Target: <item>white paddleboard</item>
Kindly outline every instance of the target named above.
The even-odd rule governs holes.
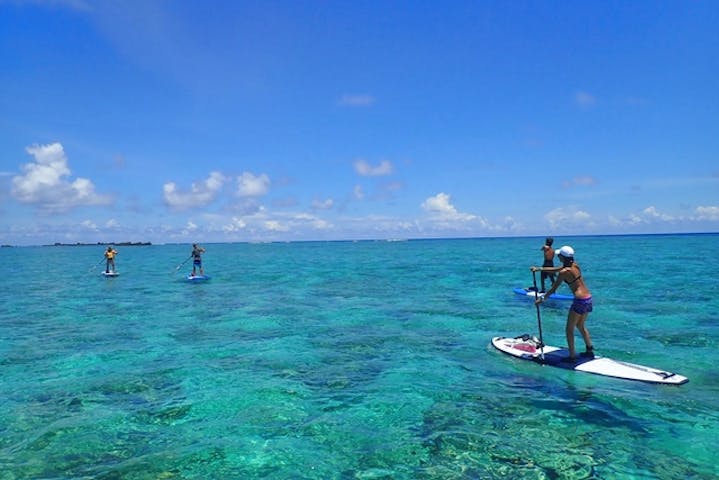
[[[119,276],[119,272],[102,272],[102,275],[106,277],[115,277]]]
[[[520,359],[533,361],[545,365],[617,378],[651,383],[679,385],[687,382],[688,378],[675,373],[635,364],[615,360],[597,355],[593,358],[577,357],[576,362],[566,362],[561,360],[569,357],[569,349],[545,345],[541,350],[539,339],[527,335],[514,338],[504,337],[494,337],[491,344],[499,350]]]

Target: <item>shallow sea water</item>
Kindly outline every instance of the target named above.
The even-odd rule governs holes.
[[[0,273],[8,280],[0,295],[0,479],[199,479],[216,478],[407,479],[521,478],[526,479],[710,479],[719,476],[716,459],[719,422],[717,254],[719,234],[556,238],[557,245],[572,244],[596,304],[588,322],[598,354],[681,373],[691,380],[683,386],[658,386],[562,370],[513,359],[491,348],[491,337],[537,333],[537,313],[532,302],[511,292],[513,287],[533,284],[529,266],[541,262],[541,238],[244,244],[208,244],[203,259],[210,282],[185,282],[189,264],[176,268],[189,254],[189,245],[117,247],[117,279],[100,276],[103,246],[0,248]],[[550,301],[540,310],[545,343],[563,345],[567,303]]]

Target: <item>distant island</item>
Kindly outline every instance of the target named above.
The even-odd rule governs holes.
[[[55,242],[53,246],[99,246],[109,245],[116,246],[152,246],[151,242],[107,242],[87,243],[83,243],[79,242],[75,243],[67,243]]]

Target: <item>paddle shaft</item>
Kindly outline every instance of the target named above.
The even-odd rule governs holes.
[[[539,335],[540,345],[540,355],[542,360],[544,360],[544,356],[543,349],[544,345],[542,331],[541,320],[540,307],[536,300],[538,300],[540,294],[537,287],[536,272],[537,271],[533,271],[533,284],[535,292],[536,297],[535,298],[535,304],[537,315]]]
[[[180,264],[176,267],[175,272],[176,272],[189,260],[194,256],[191,255]]]
[[[105,257],[98,262],[98,263],[93,265],[88,271],[88,272],[93,270],[104,261],[105,261]]]

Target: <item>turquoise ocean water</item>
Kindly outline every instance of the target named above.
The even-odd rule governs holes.
[[[556,238],[557,246],[572,244],[596,303],[588,323],[599,355],[675,371],[691,379],[683,386],[658,386],[562,370],[513,359],[491,348],[491,337],[537,333],[537,314],[532,302],[511,292],[513,287],[531,285],[530,265],[540,263],[542,238],[245,244],[207,244],[204,262],[210,282],[195,284],[183,281],[189,262],[176,274],[175,267],[189,255],[190,245],[118,247],[118,278],[102,278],[100,266],[89,271],[102,257],[103,247],[29,247],[0,249],[0,271],[4,280],[0,299],[0,479],[198,479],[217,478],[406,479],[520,478],[525,479],[710,479],[719,476],[719,346],[717,340],[719,316],[718,234]],[[563,346],[567,303],[549,302],[540,311],[546,343]]]

